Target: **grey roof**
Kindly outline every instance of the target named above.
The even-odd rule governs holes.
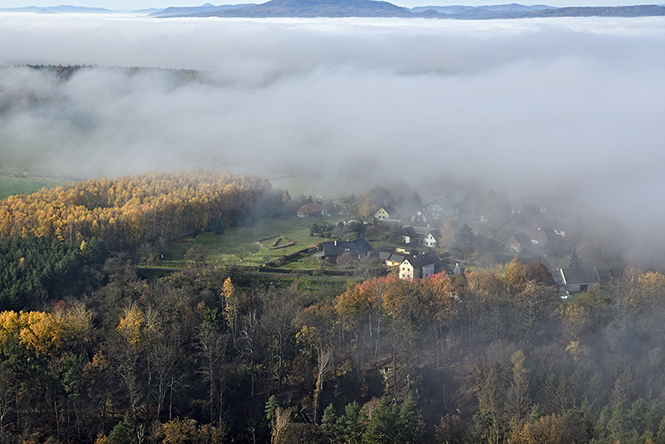
[[[405,255],[393,254],[392,253],[389,260],[400,263],[403,261],[406,256]]]
[[[389,215],[394,215],[396,212],[394,208],[389,204],[383,204],[379,209],[383,208]]]
[[[363,238],[352,241],[342,241],[322,242],[322,250],[323,256],[338,256],[344,253],[349,253],[358,256],[364,254],[373,250],[369,243]]]
[[[440,237],[440,233],[439,229],[426,228],[422,227],[416,227],[415,229],[417,234],[418,233],[422,235],[422,237],[426,237],[430,233],[433,237],[438,238]]]
[[[458,275],[463,273],[463,271],[457,262],[455,265],[449,264],[447,264],[437,263],[436,268],[436,272],[445,272],[449,275]]]
[[[523,246],[529,246],[531,243],[531,239],[523,232],[522,232],[515,234],[513,237]]]
[[[417,237],[424,238],[427,234],[431,234],[436,238],[440,237],[440,233],[439,229],[432,228],[428,227],[412,226],[405,226],[403,229],[406,235],[413,237]]]
[[[406,256],[402,254],[397,254],[389,252],[379,252],[379,259],[383,260],[384,261],[389,261],[401,263],[404,259]]]
[[[439,258],[432,252],[425,252],[420,254],[407,257],[404,261],[408,261],[414,268],[418,268],[433,264],[439,262]]]
[[[596,267],[591,268],[561,268],[561,273],[565,283],[568,285],[573,284],[577,284],[600,283],[600,279]]]
[[[379,252],[379,259],[384,260],[389,260],[392,255],[392,253],[390,252]]]
[[[403,228],[404,234],[404,235],[412,237],[416,237],[417,234],[413,226],[407,226]]]

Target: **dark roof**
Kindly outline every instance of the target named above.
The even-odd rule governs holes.
[[[420,254],[407,257],[404,261],[408,261],[414,268],[419,268],[439,262],[439,258],[432,252],[425,252]]]
[[[379,209],[383,208],[389,215],[393,215],[395,213],[395,209],[390,205],[388,204],[384,204],[386,205],[382,205]]]
[[[393,254],[392,254],[389,259],[391,261],[401,263],[404,259],[406,257],[405,255]]]
[[[344,253],[349,253],[358,256],[373,250],[369,243],[363,238],[352,241],[339,241],[325,242],[321,243],[323,256],[338,256]]]
[[[600,283],[600,279],[596,268],[594,267],[592,268],[561,268],[561,273],[565,282],[567,285],[574,284]]]
[[[437,273],[441,272],[445,272],[450,275],[458,274],[462,274],[463,272],[462,268],[457,264],[453,265],[451,264],[447,264],[437,263],[435,270]],[[457,269],[457,274],[456,272]]]
[[[407,226],[403,228],[404,234],[404,235],[412,237],[416,237],[417,234],[413,226]]]
[[[454,272],[454,266],[449,264],[438,263],[436,266],[435,270],[437,273],[442,272],[444,272],[448,274],[448,275],[452,275]]]
[[[398,254],[389,252],[379,252],[379,259],[386,261],[398,262],[401,263],[404,259],[406,256],[402,254]]]
[[[424,208],[420,210],[412,217],[412,220],[422,219],[425,220],[430,220],[430,221],[435,219],[438,217],[433,212],[426,208]]]
[[[416,233],[422,236],[422,237],[426,237],[428,234],[432,234],[435,238],[439,238],[440,237],[440,233],[439,229],[435,229],[427,227],[414,227]]]
[[[428,227],[412,226],[403,226],[404,234],[413,237],[425,238],[424,237],[431,233],[435,238],[440,237],[440,233],[439,229],[432,228]]]

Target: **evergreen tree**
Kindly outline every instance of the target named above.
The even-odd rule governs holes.
[[[474,242],[476,237],[472,229],[469,225],[465,224],[457,231],[455,237],[455,241],[453,246],[453,250],[460,256],[465,259],[469,257],[473,251],[474,247]]]
[[[364,434],[363,444],[416,444],[421,442],[423,427],[423,422],[421,416],[416,407],[415,402],[411,394],[409,394],[400,406],[395,405],[391,406],[385,398],[380,401],[379,405],[372,413],[372,417]]]
[[[123,420],[116,425],[111,432],[108,437],[108,444],[135,444],[137,440],[136,441],[135,427],[135,423],[128,411]]]
[[[343,442],[347,444],[361,444],[367,425],[367,416],[366,411],[358,402],[354,401],[346,405],[345,409],[345,413],[340,419],[344,441]]]
[[[577,249],[573,248],[569,257],[568,264],[568,268],[579,268],[579,259],[577,255],[576,250]]]
[[[220,235],[224,234],[225,230],[224,224],[223,223],[221,217],[219,217],[214,227],[214,233],[218,235]]]
[[[324,410],[321,421],[321,430],[330,441],[332,443],[341,443],[341,437],[340,428],[338,423],[340,419],[337,415],[334,406],[330,403]]]
[[[396,442],[403,444],[415,444],[420,443],[423,429],[423,422],[414,400],[412,394],[408,394],[403,402],[399,411],[398,434]]]
[[[663,417],[659,424],[658,430],[656,436],[656,441],[655,439],[656,444],[665,444],[665,417]]]
[[[611,438],[615,441],[624,442],[628,436],[632,429],[628,415],[628,413],[623,402],[618,402],[615,406],[610,420],[607,425],[608,428],[611,434]]]
[[[399,413],[394,406],[390,406],[387,400],[383,397],[377,407],[372,413],[371,418],[364,436],[363,444],[396,444],[399,431],[398,425],[399,421]]]

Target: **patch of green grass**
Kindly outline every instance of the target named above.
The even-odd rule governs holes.
[[[577,305],[579,302],[580,295],[583,293],[579,292],[577,293],[571,293],[567,298],[563,300],[566,305]]]
[[[316,245],[327,239],[316,236],[309,236],[312,221],[308,219],[284,218],[278,219],[263,220],[253,226],[228,228],[222,236],[210,232],[202,233],[195,237],[187,237],[170,244],[164,258],[159,264],[163,266],[181,266],[185,263],[184,256],[188,249],[197,244],[201,244],[209,263],[235,263],[247,266],[259,266],[266,261],[276,260],[283,256],[295,253],[312,245]],[[282,238],[278,245],[289,245],[289,239],[293,241],[293,245],[283,248],[271,248],[276,238],[270,239],[257,244],[258,240],[277,235]],[[296,268],[316,268],[317,264],[304,255]],[[239,248],[245,251],[244,255],[239,253]],[[252,248],[257,248],[256,252],[252,254]]]
[[[11,195],[20,194],[29,194],[34,193],[43,188],[52,188],[62,184],[64,182],[55,180],[42,178],[18,177],[0,175],[0,199],[4,199]]]

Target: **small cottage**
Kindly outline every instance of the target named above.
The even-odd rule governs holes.
[[[359,260],[370,257],[373,251],[371,245],[363,238],[352,241],[339,241],[323,242],[320,247],[320,251],[317,255],[317,257],[323,260],[327,260],[336,264],[338,257],[345,253],[350,255],[355,259]]]
[[[567,292],[571,293],[587,291],[589,289],[601,286],[600,285],[600,278],[598,273],[596,267],[591,268],[562,268],[559,270],[561,278],[558,282],[562,282],[563,286]]]

